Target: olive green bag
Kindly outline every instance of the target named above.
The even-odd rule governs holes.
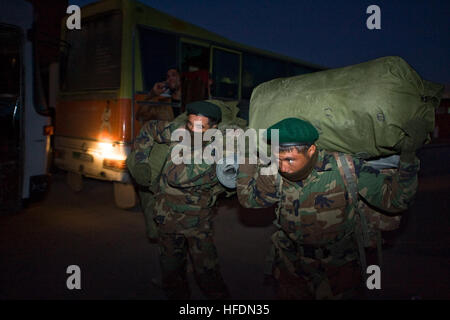
[[[364,63],[292,77],[275,79],[261,84],[254,89],[251,97],[249,115],[249,127],[257,129],[265,129],[285,118],[295,117],[310,121],[318,130],[320,134],[317,144],[322,149],[352,154],[365,159],[392,155],[396,153],[395,146],[400,143],[404,135],[402,128],[407,121],[414,118],[421,118],[430,123],[429,132],[434,129],[435,109],[439,104],[443,89],[442,85],[425,81],[400,57],[390,56],[369,61]]]

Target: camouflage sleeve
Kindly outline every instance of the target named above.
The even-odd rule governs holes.
[[[358,189],[361,196],[374,206],[386,211],[394,213],[401,211],[406,210],[411,203],[416,193],[418,184],[417,174],[419,169],[420,162],[416,157],[413,163],[409,163],[400,161],[399,168],[392,174],[384,174],[370,166],[362,163],[362,161],[355,161],[355,169],[358,176]]]
[[[146,123],[141,129],[138,136],[136,137],[133,148],[135,153],[135,162],[137,163],[146,162],[153,147],[154,143],[170,143],[171,135],[173,129],[169,121],[165,121],[151,120]]]
[[[206,188],[214,187],[213,186],[218,183],[215,171],[215,165],[207,164],[203,162],[202,164],[174,164],[169,158],[169,162],[167,168],[167,180],[170,185],[174,187],[182,187],[180,188],[189,187],[203,186]]]
[[[258,208],[269,207],[278,201],[276,182],[276,176],[272,175],[260,175],[260,168],[258,165],[246,164],[240,164],[239,166],[237,180],[237,193],[240,204],[247,208]]]

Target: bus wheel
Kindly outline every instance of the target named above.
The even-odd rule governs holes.
[[[133,185],[131,184],[116,182],[114,182],[114,197],[116,206],[122,209],[127,209],[132,208],[136,205],[137,201],[137,196]]]
[[[66,177],[66,181],[69,186],[73,191],[78,192],[82,190],[83,182],[83,178],[81,174],[72,172],[67,172]]]

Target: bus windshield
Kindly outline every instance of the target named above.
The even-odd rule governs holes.
[[[21,69],[20,67],[21,63],[20,61],[21,57],[20,50],[20,39],[19,32],[13,28],[0,26],[0,71],[0,96],[5,98],[18,96],[20,92],[20,73]]]
[[[67,41],[70,45],[67,67],[67,76],[63,88],[64,91],[77,91],[99,89],[114,89],[120,87],[121,38],[121,18],[121,11],[113,11],[82,19],[82,30],[75,30],[67,31]]]

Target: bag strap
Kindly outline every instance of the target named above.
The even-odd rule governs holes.
[[[275,239],[278,232],[280,232],[281,226],[279,223],[280,217],[279,212],[281,208],[282,196],[282,181],[281,177],[279,173],[277,173],[275,183],[276,195],[279,200],[277,206],[275,210],[276,216],[272,223],[279,229],[277,232],[272,235],[272,243],[268,253],[266,255],[265,262],[264,275],[268,276],[272,275],[272,271],[274,263],[276,256],[276,249],[275,245],[276,241]]]
[[[275,211],[276,215],[276,217],[273,223],[276,227],[281,228],[281,225],[279,224],[280,218],[280,212],[282,205],[283,196],[282,195],[282,191],[283,179],[282,179],[280,174],[278,173],[277,172],[275,184],[276,191],[276,195],[279,200]]]
[[[359,196],[357,184],[357,178],[354,166],[353,158],[347,154],[335,152],[333,155],[336,160],[338,168],[348,192],[349,202],[359,217],[361,225],[361,228],[357,228],[355,231],[355,236],[358,247],[363,278],[365,278],[365,271],[367,267],[365,248],[369,246],[369,234],[366,216],[358,207]]]

